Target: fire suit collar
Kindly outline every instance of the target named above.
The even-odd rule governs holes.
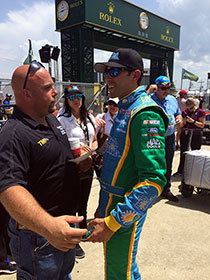
[[[119,108],[123,108],[127,107],[132,103],[138,98],[141,96],[139,95],[147,95],[145,90],[144,86],[140,86],[137,88],[129,94],[123,98],[119,100],[118,106]]]

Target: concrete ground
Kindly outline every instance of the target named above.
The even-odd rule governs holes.
[[[142,280],[210,280],[210,220],[209,216],[210,212],[210,195],[199,195],[195,193],[189,198],[183,198],[178,190],[179,180],[172,181],[172,192],[177,195],[179,199],[178,203],[171,202],[165,199],[159,198],[152,208],[148,211],[148,215],[142,231],[137,258],[137,262],[142,276]],[[76,262],[72,275],[73,280],[81,279],[104,280],[103,265],[103,248],[102,244],[94,244],[85,242],[80,244],[86,253],[86,257]],[[88,207],[88,219],[92,219],[98,202],[99,186],[97,180],[94,179]],[[176,172],[179,161],[179,152],[176,151],[173,164],[173,172]],[[16,275],[1,275],[0,280],[12,280],[16,279]],[[210,146],[204,146],[201,148],[210,150]]]

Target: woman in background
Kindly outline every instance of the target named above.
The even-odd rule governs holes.
[[[202,129],[204,128],[205,124],[205,112],[196,105],[196,100],[192,98],[188,98],[186,101],[186,109],[182,112],[183,122],[183,126],[182,131],[180,137],[180,161],[179,165],[178,170],[173,176],[179,176],[183,174],[185,156],[184,152],[187,151],[190,137],[190,133],[192,129],[193,130],[192,139],[190,145],[191,149],[194,150],[198,150],[201,148],[202,142]]]
[[[80,141],[81,155],[87,152],[92,150],[97,147],[97,142],[95,128],[95,122],[94,117],[90,114],[88,114],[85,104],[85,97],[82,93],[77,86],[70,86],[65,89],[64,96],[65,94],[65,99],[63,107],[59,110],[58,115],[58,119],[62,126],[65,130],[67,134],[68,138],[79,138]],[[87,228],[87,205],[93,179],[93,175],[92,158],[90,157],[80,163],[80,168],[84,172],[80,172],[80,204],[78,212],[78,216],[84,216],[84,219],[79,225],[80,228]],[[85,257],[85,253],[82,249],[79,244],[76,247],[76,257],[81,258]]]

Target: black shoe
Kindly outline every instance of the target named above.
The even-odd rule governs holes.
[[[168,193],[164,192],[160,195],[163,197],[169,200],[174,202],[178,202],[180,200],[170,192]]]
[[[76,253],[75,257],[78,259],[81,259],[85,257],[85,252],[84,251],[78,243],[76,246]]]
[[[10,262],[11,261],[7,260],[3,262],[0,262],[0,273],[9,274],[11,274],[16,273],[17,269],[17,265],[15,264],[10,263]]]
[[[181,173],[177,172],[172,175],[174,177],[181,177],[183,175]]]

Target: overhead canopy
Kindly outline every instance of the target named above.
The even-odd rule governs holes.
[[[101,30],[103,33],[103,28],[108,29],[111,31],[117,31],[117,36],[124,35],[155,44],[168,47],[178,51],[179,48],[180,26],[159,16],[134,5],[126,1],[118,0],[107,1],[95,0],[72,0],[64,1],[56,0],[57,11],[56,30],[59,31],[64,28],[68,28],[77,24],[88,23],[95,25],[96,30]],[[62,18],[62,11],[66,11],[65,17]],[[59,21],[59,11],[61,16]]]
[[[180,26],[172,22],[139,7],[123,0],[63,0],[55,0],[56,4],[56,30],[61,32],[62,64],[63,78],[78,81],[84,81],[88,82],[93,81],[93,48],[111,51],[119,47],[128,47],[136,49],[143,57],[151,60],[150,79],[151,83],[158,75],[163,74],[167,66],[172,80],[173,73],[173,67],[174,51],[179,49]]]

